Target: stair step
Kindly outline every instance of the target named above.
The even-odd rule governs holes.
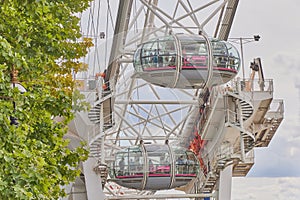
[[[101,104],[99,104],[101,103],[97,104],[92,108],[91,109],[88,114],[88,117],[92,123],[93,122],[95,124],[100,123],[100,114]]]

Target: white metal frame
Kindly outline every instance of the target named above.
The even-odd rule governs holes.
[[[133,51],[139,43],[141,43],[149,38],[164,34],[176,32],[183,32],[191,34],[203,34],[211,36],[214,34],[216,37],[223,27],[222,31],[228,33],[232,24],[222,24],[225,15],[231,13],[225,11],[228,5],[239,0],[219,0],[203,1],[189,0],[187,1],[177,0],[174,9],[170,14],[169,8],[163,8],[158,0],[145,0],[135,1],[129,0],[122,3],[126,4],[122,13],[124,19],[121,24],[115,24],[115,28],[120,29],[113,39],[113,48],[110,53],[110,64],[115,68],[110,75],[110,79],[112,107],[112,118],[114,122],[114,126],[109,129],[105,129],[103,120],[98,125],[96,136],[89,141],[89,146],[100,145],[100,154],[99,161],[103,163],[109,163],[113,158],[114,152],[129,145],[135,145],[141,140],[146,140],[155,143],[165,142],[167,140],[175,143],[179,139],[185,137],[183,133],[190,122],[193,121],[200,102],[199,96],[200,90],[188,90],[190,91],[176,89],[170,90],[173,96],[165,97],[166,90],[150,84],[138,79],[132,70],[132,65],[127,63],[132,60]],[[202,197],[211,196],[211,194],[189,194],[185,195],[155,195],[155,198]],[[142,99],[136,95],[140,90],[148,91],[152,94],[151,99]],[[118,192],[114,191],[106,186],[105,191],[114,197],[108,197],[108,199],[122,199]],[[90,72],[99,72],[104,69],[91,69],[83,76],[89,76]],[[204,17],[200,22],[198,14],[204,12]],[[209,23],[214,23],[213,29],[208,28]],[[106,109],[102,107],[99,111],[103,119],[103,109]],[[137,24],[142,22],[140,31],[136,26]],[[94,31],[96,29],[92,25],[88,27]],[[127,197],[127,199],[134,199],[138,196]],[[209,13],[205,13],[206,9],[211,9]],[[132,10],[127,8],[132,5]],[[92,192],[88,196],[88,198],[92,196]],[[227,39],[225,36],[220,39]],[[234,12],[230,14],[234,17]],[[130,20],[127,20],[129,16],[130,12]],[[188,20],[190,24],[185,24]],[[97,62],[92,64],[97,66]],[[154,197],[149,195],[149,199]],[[130,189],[131,196],[133,191]],[[133,12],[134,7],[137,9]],[[95,50],[96,53],[101,51]],[[86,32],[90,33],[90,29]],[[133,37],[129,37],[132,33]],[[177,115],[181,115],[180,119]]]

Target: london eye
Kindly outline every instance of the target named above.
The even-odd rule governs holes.
[[[83,37],[92,38],[94,45],[84,60],[88,65],[87,71],[72,75],[78,84],[78,88],[92,108],[87,112],[79,112],[70,124],[67,136],[71,139],[71,145],[78,145],[81,140],[87,142],[90,152],[88,160],[80,165],[82,174],[75,182],[66,188],[68,195],[67,199],[91,200],[96,199],[174,199],[182,198],[205,199],[230,199],[231,183],[232,177],[245,177],[254,164],[254,148],[267,147],[283,119],[283,102],[273,98],[273,80],[264,78],[262,63],[260,58],[253,58],[249,66],[252,71],[250,77],[239,79],[238,74],[243,65],[241,53],[235,45],[228,40],[239,0],[211,0],[207,1],[187,0],[169,1],[147,0],[126,0],[114,1],[94,0],[85,12],[80,14]],[[178,191],[160,195],[157,191],[170,189]]]

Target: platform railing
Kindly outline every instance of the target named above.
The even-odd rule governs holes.
[[[225,117],[225,123],[231,123],[229,124],[239,125],[239,121],[237,120],[239,120],[238,113],[233,111],[228,108],[225,108],[225,114],[226,112]]]
[[[99,80],[97,80],[90,78],[79,78],[75,80],[76,84],[76,89],[78,89],[80,93],[85,95],[86,98],[84,99],[88,102],[91,103],[95,102],[97,98],[99,93],[100,93],[100,89],[102,86]]]
[[[240,81],[241,91],[248,92],[272,92],[274,91],[273,84],[273,80],[271,79],[266,79],[263,81],[261,81],[257,79],[247,79],[249,80],[244,80]]]
[[[282,99],[275,99],[271,102],[270,107],[270,109],[269,107],[268,113],[274,113],[282,115],[284,114],[284,104]]]
[[[273,79],[266,79],[263,81],[258,80],[260,79],[246,79],[242,80],[239,78],[237,78],[227,83],[225,89],[234,93],[239,93],[239,91],[246,92],[272,92],[274,91],[273,84]]]
[[[75,79],[76,85],[76,87],[81,93],[85,94],[86,93],[96,93],[99,97],[99,98],[103,97],[112,92],[114,85],[111,80],[110,82],[108,81],[104,82],[103,78],[93,76],[89,78],[77,78]]]
[[[228,143],[229,144],[224,144],[220,147],[213,153],[213,157],[212,164],[225,165],[227,161],[229,161],[235,159],[241,160],[241,156],[240,153],[241,151],[239,146],[235,146],[235,148],[232,144]],[[247,153],[244,162],[246,163],[250,163],[254,162],[254,151],[250,151],[248,152]]]

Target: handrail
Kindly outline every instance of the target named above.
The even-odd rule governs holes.
[[[226,112],[225,119],[225,123],[228,122],[233,124],[238,123],[239,123],[238,121],[239,117],[238,119],[238,113],[233,111],[228,108],[226,108],[225,111]]]
[[[268,113],[276,113],[283,114],[284,112],[284,104],[282,99],[275,99],[271,102],[270,107],[268,111]]]
[[[258,79],[246,79],[248,80],[243,80],[239,82],[236,83],[241,85],[241,91],[246,92],[272,92],[274,91],[273,84],[273,79],[266,79],[262,82]]]
[[[219,160],[220,161],[225,159],[226,160],[228,160],[237,158],[241,158],[236,156],[239,155],[240,149],[241,148],[235,147],[229,143],[227,144],[223,144],[223,146],[221,146],[214,151],[213,156],[214,159],[212,161],[213,164],[217,164]],[[245,161],[246,163],[253,162],[254,162],[254,151],[250,151],[246,154]]]
[[[91,78],[79,78],[75,79],[76,85],[76,89],[77,89],[82,93],[95,93],[99,98],[101,95],[101,98],[106,96],[112,92],[114,88],[113,87],[112,81],[110,81],[104,82],[104,78],[103,80],[100,79],[99,81],[98,77],[93,77]],[[93,99],[90,103],[92,103],[95,101]],[[109,87],[111,88],[106,88]]]

